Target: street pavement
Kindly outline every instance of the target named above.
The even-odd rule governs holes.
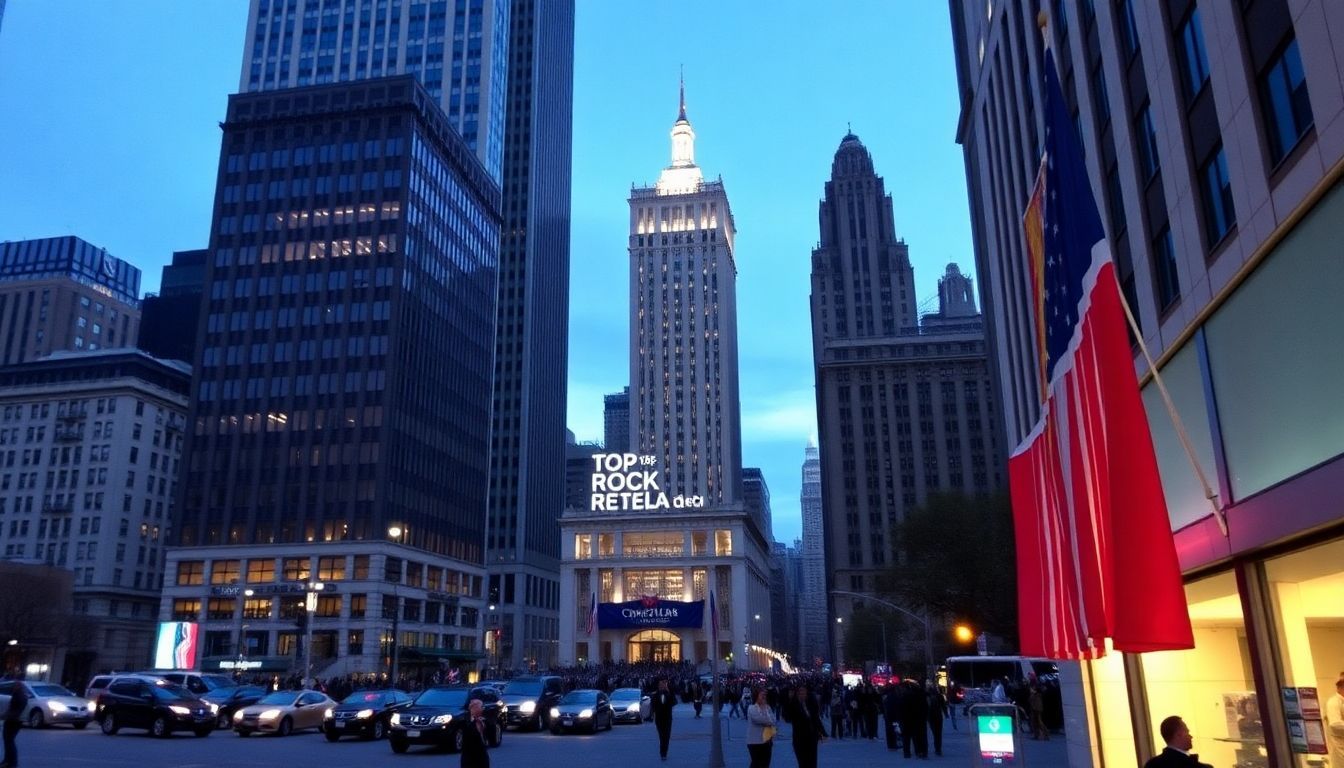
[[[261,768],[276,767],[367,768],[371,766],[458,766],[459,756],[416,748],[405,755],[394,755],[386,742],[366,742],[349,739],[330,744],[313,731],[282,738],[261,735],[243,739],[229,731],[218,731],[203,739],[186,733],[159,740],[129,729],[110,737],[102,734],[95,723],[82,732],[59,727],[40,730],[23,729],[18,737],[22,768]],[[580,765],[607,768],[703,768],[709,763],[711,723],[708,714],[697,720],[690,705],[676,706],[668,762],[659,761],[655,726],[616,725],[611,731],[592,735],[506,732],[502,747],[490,751],[492,768],[556,768]],[[888,752],[884,740],[829,740],[819,747],[819,765],[823,768],[861,768],[898,766],[902,764],[961,766],[980,765],[972,760],[974,744],[964,717],[955,731],[949,722],[944,730],[944,755],[924,761],[905,761],[900,752]],[[1022,741],[1026,766],[1030,768],[1061,768],[1066,765],[1064,738],[1058,735],[1049,742]],[[746,768],[749,762],[742,719],[723,719],[723,754],[728,768]],[[789,740],[789,729],[786,723],[776,741],[772,763],[773,768],[796,768]]]

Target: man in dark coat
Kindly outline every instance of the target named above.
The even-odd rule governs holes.
[[[928,702],[919,683],[911,680],[905,683],[906,688],[903,692],[901,725],[903,741],[903,753],[906,758],[911,757],[912,749],[916,757],[928,758]]]
[[[895,750],[899,748],[900,732],[898,725],[901,718],[902,699],[900,693],[900,686],[896,684],[889,684],[882,700],[883,718],[884,718],[886,742],[888,750]]]
[[[1212,768],[1207,764],[1200,762],[1197,754],[1190,753],[1193,746],[1193,740],[1188,727],[1179,716],[1169,716],[1160,723],[1160,733],[1166,744],[1163,751],[1146,762],[1144,768]]]
[[[483,702],[479,699],[472,699],[468,705],[470,721],[462,730],[463,742],[461,752],[461,768],[489,768],[490,760],[487,748],[488,738],[487,733],[488,727],[483,717]]]
[[[827,738],[820,716],[820,705],[816,699],[810,695],[807,685],[801,683],[796,689],[794,698],[784,706],[784,717],[791,725],[792,746],[797,762],[798,768],[817,768],[817,748],[819,743]]]
[[[659,678],[658,687],[651,699],[651,709],[658,735],[660,756],[662,760],[666,762],[672,723],[672,712],[675,705],[675,698],[668,688],[667,678]]]
[[[16,743],[16,737],[21,727],[23,714],[28,704],[27,692],[23,681],[24,675],[20,672],[13,681],[9,705],[4,713],[3,732],[3,745],[4,753],[3,768],[18,768],[18,753]]]
[[[927,698],[929,707],[928,718],[929,727],[933,737],[933,743],[935,755],[942,756],[942,734],[944,721],[947,715],[948,707],[946,699],[940,688],[935,683],[929,683],[927,687],[928,694]]]

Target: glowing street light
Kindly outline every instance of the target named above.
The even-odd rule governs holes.
[[[969,643],[974,639],[975,635],[974,631],[967,625],[963,624],[955,626],[954,635],[957,641],[961,643]]]

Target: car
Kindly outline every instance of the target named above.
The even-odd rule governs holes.
[[[335,742],[345,735],[358,736],[365,739],[380,740],[386,735],[392,714],[409,706],[413,698],[400,690],[388,689],[384,690],[366,690],[354,692],[324,714],[322,729],[327,741]]]
[[[87,685],[84,694],[84,698],[96,704],[101,694],[107,690],[112,682],[119,678],[130,678],[154,681],[164,681],[162,677],[154,674],[140,673],[113,672],[94,676]]]
[[[614,722],[633,722],[638,725],[650,718],[651,702],[651,696],[644,695],[640,688],[621,688],[613,691],[609,697],[609,702],[614,714]]]
[[[528,676],[515,678],[506,683],[501,695],[505,711],[505,726],[514,726],[520,729],[530,728],[538,730],[550,728],[550,712],[560,700],[564,694],[563,680],[556,676]]]
[[[594,689],[578,689],[567,694],[550,710],[551,728],[552,733],[559,734],[566,730],[583,728],[594,734],[603,728],[611,730],[614,720],[614,714],[608,698],[604,692]]]
[[[217,728],[231,728],[233,714],[238,710],[256,703],[271,691],[264,686],[246,685],[229,688],[218,688],[202,696],[203,699],[217,706]]]
[[[76,729],[85,729],[93,717],[93,704],[88,700],[77,696],[62,686],[44,682],[16,681],[0,681],[0,711],[7,710],[12,692],[16,686],[23,686],[28,703],[20,716],[22,722],[35,729],[57,724],[70,724]]]
[[[422,691],[409,706],[391,714],[388,737],[392,752],[399,754],[405,753],[413,745],[424,745],[460,751],[463,743],[462,729],[469,726],[468,704],[473,699],[480,699],[484,706],[482,715],[486,724],[486,744],[498,748],[502,743],[505,726],[502,717],[502,705],[498,692],[490,686],[435,686]]]
[[[187,670],[153,670],[139,673],[159,677],[183,686],[197,695],[202,697],[214,691],[239,687],[239,683],[230,676]]]
[[[246,737],[257,732],[266,732],[281,736],[286,736],[297,730],[311,729],[321,729],[326,711],[337,703],[321,692],[310,690],[283,690],[268,694],[255,703],[236,711],[233,716],[233,727],[240,737]]]
[[[190,730],[198,737],[208,736],[215,728],[215,708],[183,687],[166,681],[134,675],[115,677],[98,699],[94,716],[105,735],[115,735],[122,728],[128,727],[147,730],[153,736],[166,738],[177,730]]]

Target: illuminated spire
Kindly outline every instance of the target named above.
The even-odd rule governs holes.
[[[684,66],[680,78],[680,104],[678,122],[689,122],[687,118],[686,111],[684,80]]]
[[[694,150],[695,133],[686,115],[684,77],[684,73],[680,78],[679,116],[671,131],[671,164],[661,173],[657,186],[659,194],[683,193],[696,190],[703,182],[702,172],[695,163]]]

